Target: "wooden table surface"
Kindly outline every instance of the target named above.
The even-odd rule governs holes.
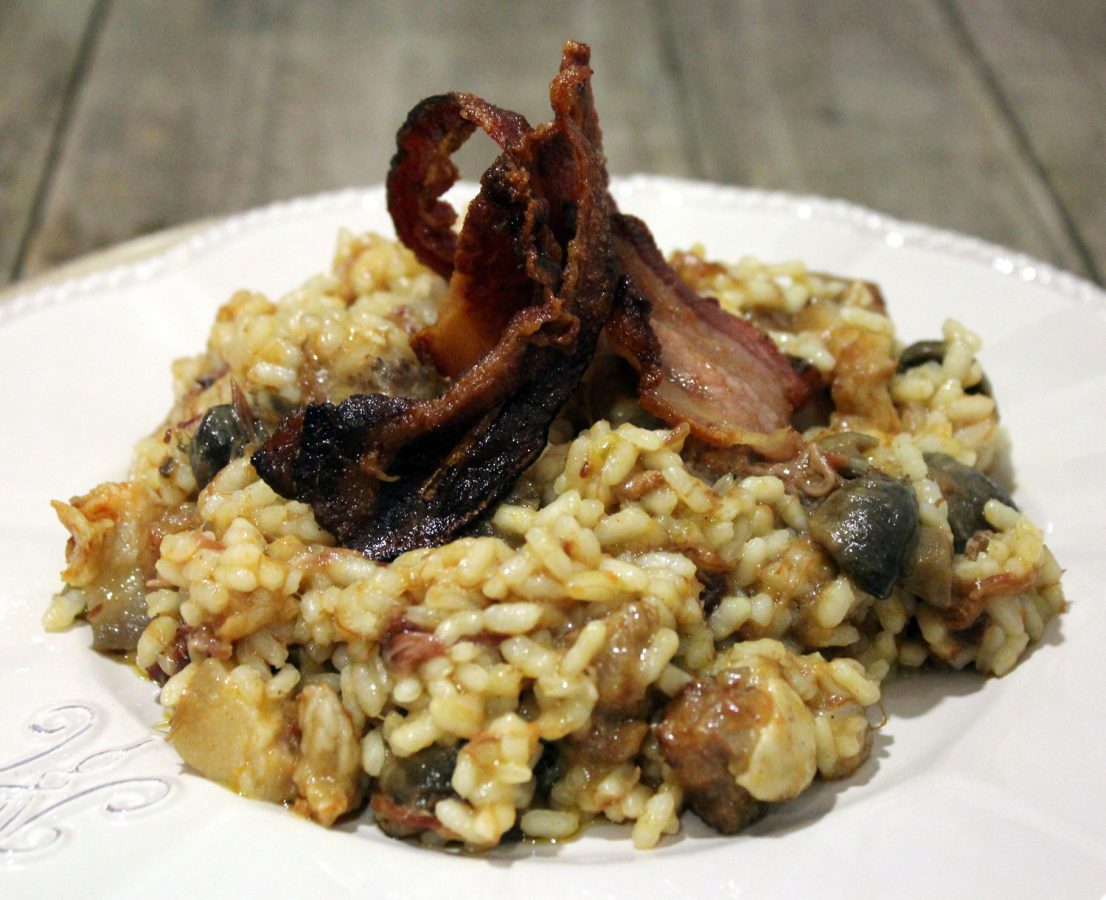
[[[37,275],[81,255],[163,229],[285,198],[383,180],[403,115],[421,97],[454,89],[469,90],[540,122],[548,116],[547,86],[568,36],[592,44],[597,101],[612,173],[654,172],[848,199],[900,217],[979,235],[1102,282],[1106,260],[1106,3],[1021,0],[817,0],[558,2],[330,2],[178,0],[0,0],[0,286]],[[491,155],[487,142],[467,159],[470,178]]]

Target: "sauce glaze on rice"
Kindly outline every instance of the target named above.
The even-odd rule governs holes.
[[[411,352],[410,335],[434,320],[446,286],[400,246],[379,237],[342,234],[331,270],[278,301],[241,291],[219,311],[204,354],[173,364],[175,401],[163,425],[138,445],[129,481],[105,484],[56,508],[71,536],[64,581],[45,618],[50,629],[87,617],[102,650],[134,650],[138,666],[161,684],[161,702],[171,713],[171,740],[189,766],[240,793],[285,804],[325,825],[368,806],[387,833],[486,849],[520,835],[561,839],[597,817],[631,824],[634,846],[646,849],[676,831],[685,806],[728,832],[805,790],[815,778],[846,778],[867,760],[884,678],[931,663],[1003,675],[1063,608],[1059,569],[1033,522],[995,498],[984,504],[985,524],[951,560],[945,594],[901,579],[883,600],[860,588],[810,532],[817,453],[792,465],[719,471],[718,461],[689,445],[686,428],[662,428],[625,393],[608,388],[600,363],[556,424],[544,454],[472,535],[379,564],[335,545],[306,505],[275,495],[240,454],[198,490],[190,451],[207,410],[244,397],[260,434],[299,404],[371,391],[430,397],[440,390],[440,378]],[[944,323],[942,354],[906,368],[881,297],[871,284],[812,273],[798,263],[708,262],[697,248],[671,260],[691,286],[765,327],[782,350],[811,364],[830,389],[831,410],[804,434],[809,446],[832,432],[869,434],[858,463],[910,487],[926,533],[949,541],[948,506],[924,454],[939,453],[1002,479],[1007,442],[978,360],[979,338],[957,322]]]

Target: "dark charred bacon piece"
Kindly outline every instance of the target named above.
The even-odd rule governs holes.
[[[807,386],[764,332],[745,320],[724,311],[715,300],[698,296],[668,265],[644,223],[631,216],[616,214],[611,225],[618,266],[629,278],[629,288],[621,294],[606,334],[613,347],[640,371],[640,401],[643,407],[668,423],[688,422],[695,437],[715,446],[748,445],[769,458],[786,458],[797,449],[798,435],[789,428],[790,413],[805,400]]]
[[[456,250],[455,299],[493,303],[510,284],[514,309],[494,344],[432,401],[361,394],[336,405],[314,404],[289,417],[252,460],[259,473],[277,492],[312,504],[318,521],[344,545],[384,561],[416,547],[443,544],[503,495],[545,446],[549,424],[574,390],[594,354],[596,341],[609,314],[616,286],[602,149],[588,137],[593,114],[586,49],[571,44],[550,92],[555,121],[520,135],[506,134],[504,152],[482,177],[480,194],[466,219]],[[410,117],[405,128],[409,141],[432,135],[421,164],[399,153],[396,165],[411,167],[395,184],[424,173],[440,196],[452,176],[432,153],[455,149],[473,128],[456,123],[475,107],[460,101],[423,106],[431,125]],[[436,230],[445,219],[433,200],[412,208],[422,224],[410,228],[429,255],[445,249]],[[477,117],[482,124],[495,108],[484,106]],[[480,262],[471,258],[480,247]]]

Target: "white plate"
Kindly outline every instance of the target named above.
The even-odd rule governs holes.
[[[228,895],[338,896],[709,896],[816,895],[1101,896],[1106,889],[1105,655],[1098,646],[1106,624],[1102,512],[1106,507],[1106,366],[1106,295],[1084,281],[982,242],[896,221],[846,204],[640,176],[616,183],[621,206],[646,218],[665,248],[703,242],[713,256],[805,259],[811,267],[880,281],[903,340],[938,336],[944,318],[953,315],[984,336],[983,358],[1014,441],[1019,503],[1047,530],[1049,544],[1064,567],[1070,610],[1015,672],[998,681],[963,673],[927,675],[891,686],[886,693],[889,717],[868,764],[852,780],[818,786],[736,838],[718,838],[687,815],[684,834],[651,853],[633,852],[626,831],[604,826],[562,846],[520,846],[485,859],[424,851],[388,839],[363,823],[328,832],[275,807],[239,798],[187,772],[153,728],[160,719],[152,685],[90,650],[87,628],[47,636],[38,623],[62,567],[65,536],[47,504],[124,474],[134,440],[156,425],[170,401],[169,361],[200,349],[216,307],[234,290],[245,286],[278,295],[327,265],[339,226],[391,230],[379,189],[325,195],[238,216],[150,260],[40,290],[0,307],[0,376],[5,398],[0,434],[2,591],[0,611],[0,874],[5,896],[76,892],[125,897]]]

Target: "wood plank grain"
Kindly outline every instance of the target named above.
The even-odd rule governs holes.
[[[47,175],[54,138],[65,103],[67,89],[89,21],[92,0],[42,0],[15,0],[0,4],[0,178],[0,284],[9,280],[19,257],[22,240],[32,216],[38,188]]]
[[[617,16],[586,0],[556,4],[504,4],[483,0],[446,4],[419,2],[301,4],[274,0],[246,5],[194,0],[168,4],[121,0],[114,3],[67,140],[40,230],[30,247],[26,269],[36,271],[74,255],[171,224],[305,193],[382,181],[394,148],[394,133],[409,108],[423,96],[454,89],[467,89],[542,122],[548,115],[547,85],[559,62],[561,42],[571,36],[591,43],[609,157],[614,171],[687,172],[685,142],[670,126],[677,99],[670,71],[659,65],[661,38],[651,6],[644,0],[619,5]],[[465,174],[476,176],[481,169],[470,165]]]
[[[964,42],[940,5],[929,0],[906,0],[892,4],[847,0],[816,3],[759,0],[737,4],[721,2],[695,4],[698,15],[670,15],[668,23],[702,176],[758,186],[842,197],[902,217],[976,234],[1083,272],[1085,268],[1046,183],[1023,150]]]
[[[1106,5],[1100,2],[1043,4],[1029,0],[977,0],[955,4],[998,87],[1008,102],[1014,121],[1065,211],[1069,227],[1084,256],[1084,266],[1101,284],[1106,273]]]

